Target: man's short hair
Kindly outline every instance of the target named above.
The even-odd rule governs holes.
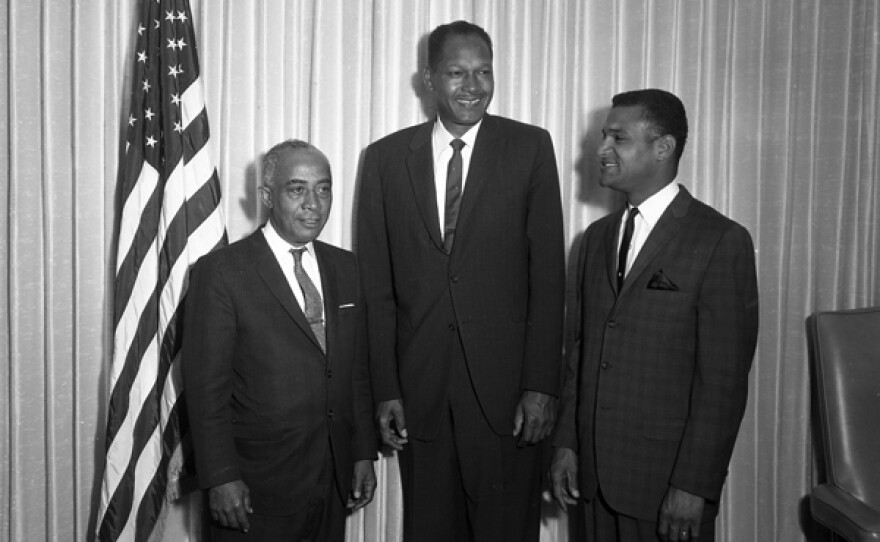
[[[680,159],[687,141],[688,125],[685,108],[680,99],[672,93],[659,89],[644,89],[620,93],[612,98],[612,107],[641,106],[643,113],[642,119],[647,123],[651,132],[657,137],[670,135],[676,139],[676,164]]]
[[[263,186],[270,186],[273,178],[275,168],[280,158],[285,152],[290,151],[303,150],[315,153],[321,156],[328,165],[329,170],[329,162],[323,152],[309,142],[297,139],[290,139],[281,142],[273,146],[264,156],[262,162],[262,174]]]
[[[487,32],[481,27],[475,24],[462,20],[457,21],[436,27],[430,34],[428,40],[428,66],[432,72],[435,71],[443,53],[443,48],[447,39],[453,36],[460,35],[468,36],[472,35],[482,39],[486,42],[492,57],[493,53],[493,48],[491,39]]]

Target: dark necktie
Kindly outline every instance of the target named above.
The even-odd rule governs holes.
[[[453,154],[449,162],[447,172],[444,246],[447,252],[451,252],[454,239],[459,212],[462,192],[462,176],[463,164],[461,150],[466,144],[460,139],[454,139],[449,143],[453,148]]]
[[[320,294],[315,285],[305,271],[302,265],[302,255],[307,249],[303,248],[289,250],[294,256],[295,265],[294,270],[295,276],[303,293],[304,299],[304,313],[309,324],[321,347],[322,351],[326,352],[326,343],[323,313],[323,302]]]
[[[632,207],[629,212],[624,228],[623,235],[619,249],[617,273],[617,280],[618,292],[622,289],[626,273],[626,269],[627,259],[632,238],[635,218],[639,211],[636,207]]]

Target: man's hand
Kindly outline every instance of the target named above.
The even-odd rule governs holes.
[[[518,446],[536,444],[552,432],[555,422],[557,401],[553,396],[535,391],[524,391],[515,411],[513,437],[519,436]]]
[[[353,511],[356,511],[370,503],[373,498],[377,483],[372,460],[360,460],[355,462],[352,481],[352,490],[347,502],[347,507]]]
[[[209,507],[212,518],[224,527],[240,530],[247,532],[249,528],[249,522],[247,514],[253,513],[249,496],[249,489],[243,481],[238,480],[213,487],[209,491]]]
[[[403,405],[401,400],[397,399],[382,402],[377,406],[376,416],[382,441],[387,445],[398,451],[402,450],[404,445],[408,442]]]
[[[568,448],[560,447],[555,449],[554,455],[550,467],[550,479],[552,486],[553,497],[563,511],[567,511],[567,505],[576,505],[580,496],[577,479],[578,465],[578,458],[576,452]]]
[[[670,486],[665,496],[661,507],[658,526],[658,534],[663,542],[676,542],[699,539],[700,534],[700,523],[705,502],[704,498]]]

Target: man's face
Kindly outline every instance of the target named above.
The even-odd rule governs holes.
[[[461,137],[467,130],[481,119],[492,99],[494,91],[494,82],[492,68],[492,57],[487,43],[476,35],[452,35],[445,40],[441,57],[433,71],[428,66],[423,75],[425,84],[434,95],[440,119],[448,131],[456,137]]]
[[[632,196],[652,187],[660,171],[655,144],[657,139],[648,128],[648,124],[642,120],[642,106],[624,106],[611,108],[602,130],[602,142],[598,150],[600,170],[599,184]]]
[[[330,169],[325,159],[319,154],[306,149],[286,150],[277,162],[270,185],[260,187],[261,202],[269,209],[269,217],[276,230],[282,238],[292,245],[303,245],[316,239],[326,223],[332,203],[332,189]]]

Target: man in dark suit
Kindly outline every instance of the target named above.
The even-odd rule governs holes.
[[[315,240],[327,221],[332,201],[331,173],[327,158],[309,143],[293,140],[278,144],[265,156],[260,196],[270,215],[266,224],[249,237],[201,258],[193,269],[186,306],[183,348],[183,372],[200,487],[208,490],[213,540],[300,540],[343,541],[346,508],[364,507],[372,498],[376,483],[372,462],[376,454],[367,354],[365,316],[356,260],[351,253]]]
[[[384,442],[399,451],[403,486],[405,539],[422,541],[498,541],[538,540],[540,473],[537,445],[553,427],[559,382],[564,288],[564,252],[558,175],[551,139],[545,130],[485,113],[494,91],[491,39],[481,27],[460,21],[435,28],[428,40],[428,63],[422,78],[436,102],[438,119],[399,131],[369,146],[365,154],[358,218],[358,250],[367,301],[371,367],[379,428]]]
[[[687,119],[681,100],[666,91],[651,89],[617,94],[603,128],[599,151],[600,184],[626,194],[627,208],[595,222],[586,230],[579,258],[579,343],[570,360],[563,391],[551,473],[554,495],[563,508],[581,496],[587,499],[588,530],[595,540],[644,541],[712,540],[719,499],[746,402],[749,372],[757,339],[758,303],[753,244],[746,229],[695,199],[674,181],[687,136]]]

